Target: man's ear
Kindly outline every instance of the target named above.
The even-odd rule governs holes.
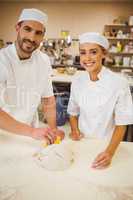
[[[20,25],[16,24],[15,27],[16,32],[18,32],[20,27],[18,26]]]
[[[18,22],[15,26],[16,32],[18,32],[19,31],[21,26],[21,21],[19,24]]]

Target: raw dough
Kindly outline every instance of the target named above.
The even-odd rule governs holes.
[[[74,161],[74,157],[72,149],[70,144],[63,142],[60,144],[54,144],[49,146],[45,148],[40,148],[42,149],[38,152],[36,157],[39,164],[44,168],[50,170],[64,170],[69,168],[73,162]]]

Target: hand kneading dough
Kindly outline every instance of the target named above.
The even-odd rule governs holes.
[[[71,148],[71,145],[67,143],[62,142],[61,144],[54,144],[40,150],[37,157],[39,164],[44,168],[50,170],[64,170],[70,167],[73,162],[73,152]]]

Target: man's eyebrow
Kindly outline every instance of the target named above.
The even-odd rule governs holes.
[[[29,25],[25,25],[22,27],[26,27],[31,28]]]
[[[44,33],[46,32],[46,28],[42,29],[44,30],[39,30],[41,29],[38,30],[38,29],[34,31],[37,31]],[[29,25],[25,25],[22,27],[27,28],[34,29]]]

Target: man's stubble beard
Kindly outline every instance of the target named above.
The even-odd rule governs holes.
[[[33,52],[34,51],[40,46],[38,45],[34,42],[32,42],[28,39],[24,38],[21,38],[18,34],[17,40],[18,46],[20,50],[21,51],[26,54],[31,55]],[[26,41],[30,42],[32,44],[32,48],[31,49],[29,48],[28,50],[28,47],[24,48],[23,45],[24,47],[24,43],[26,43]]]

